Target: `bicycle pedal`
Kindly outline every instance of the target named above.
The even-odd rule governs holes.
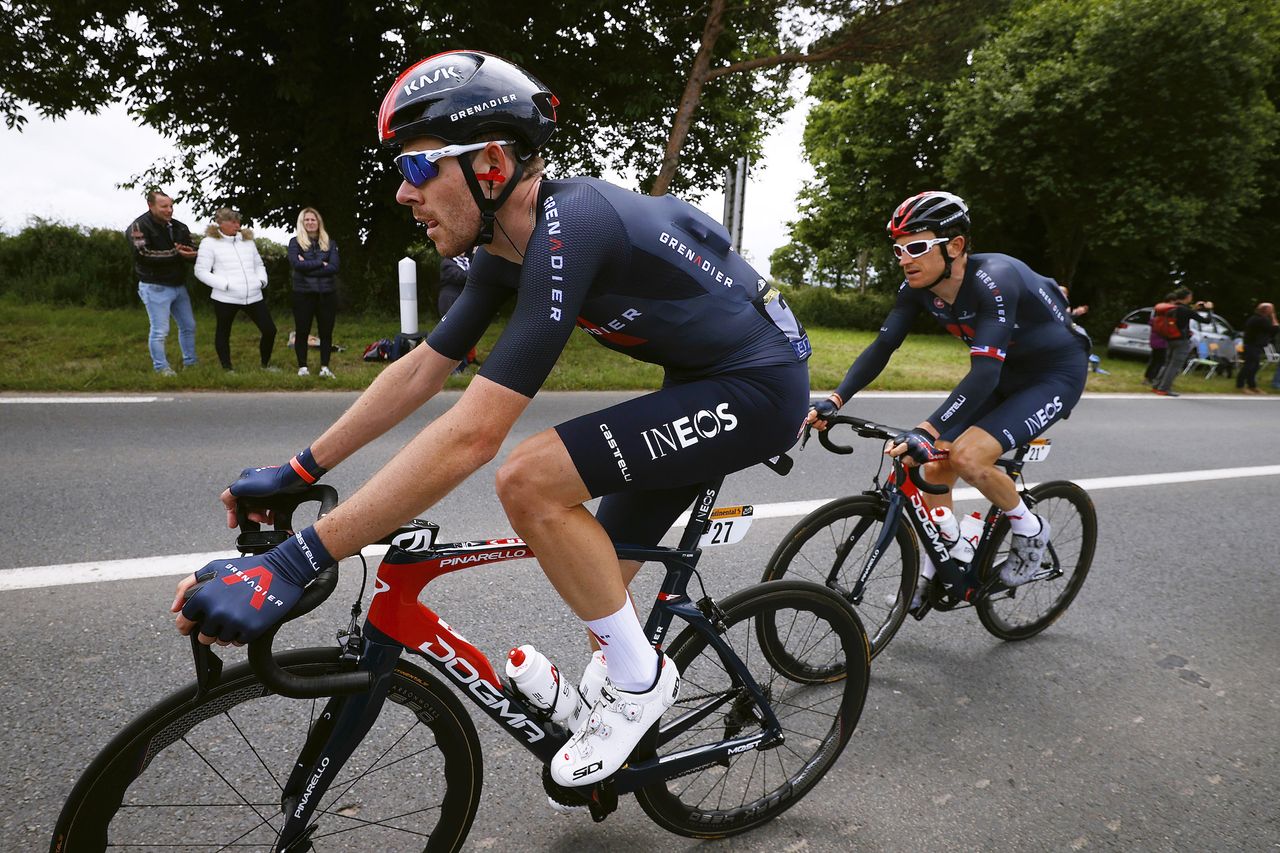
[[[606,780],[591,787],[592,795],[592,800],[589,807],[593,821],[598,823],[603,821],[617,809],[618,799],[616,790],[611,779]]]

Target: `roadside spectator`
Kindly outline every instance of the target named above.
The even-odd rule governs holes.
[[[442,320],[462,292],[466,282],[474,249],[470,252],[454,257],[442,258],[440,266],[440,285],[438,299],[438,308]],[[464,359],[453,371],[453,375],[461,375],[469,365],[478,363],[476,350],[473,346]]]
[[[295,325],[295,351],[299,378],[311,375],[307,364],[310,333],[313,318],[317,322],[320,347],[320,378],[335,378],[330,366],[333,333],[337,308],[336,278],[339,268],[338,249],[325,230],[323,220],[316,209],[308,207],[300,211],[295,235],[288,244],[288,257],[293,270],[293,287],[292,300]]]
[[[1243,331],[1243,362],[1236,380],[1236,388],[1247,393],[1257,394],[1264,393],[1256,386],[1256,377],[1262,358],[1264,348],[1275,340],[1277,328],[1276,312],[1273,303],[1262,302],[1258,305],[1252,315],[1246,320]]]
[[[179,340],[184,366],[193,366],[197,361],[195,346],[195,320],[189,294],[186,287],[186,263],[197,256],[188,227],[173,218],[173,199],[161,190],[152,190],[146,193],[148,211],[135,219],[124,231],[133,252],[135,273],[139,281],[139,296],[147,311],[150,325],[148,344],[154,371],[162,376],[175,376],[166,355],[165,346],[171,314],[177,323]]]
[[[1168,341],[1168,351],[1165,363],[1153,392],[1165,396],[1180,396],[1172,388],[1173,384],[1186,362],[1192,346],[1190,320],[1196,319],[1206,323],[1213,322],[1209,312],[1214,307],[1212,302],[1197,301],[1192,308],[1193,293],[1189,288],[1179,287],[1170,295],[1169,300],[1175,304],[1174,318],[1181,336]]]
[[[1151,327],[1149,331],[1149,344],[1151,348],[1151,353],[1144,374],[1143,384],[1154,386],[1164,366],[1168,351],[1168,341]]]
[[[277,328],[272,320],[262,292],[267,285],[267,273],[250,229],[241,229],[241,216],[238,211],[225,207],[217,210],[200,246],[195,268],[196,277],[211,288],[216,321],[215,350],[224,370],[233,371],[230,353],[230,332],[235,315],[243,310],[253,321],[261,334],[259,345],[261,365],[264,370],[277,371],[270,363]]]
[[[1069,306],[1069,313],[1072,318],[1076,318],[1084,315],[1089,309],[1088,305],[1071,306],[1071,303],[1068,286],[1060,284],[1058,286],[1067,302]]]

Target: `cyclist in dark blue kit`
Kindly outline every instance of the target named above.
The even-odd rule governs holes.
[[[198,626],[203,642],[245,641],[276,621],[316,572],[421,514],[496,455],[514,423],[544,382],[575,327],[605,346],[666,368],[662,390],[558,425],[520,443],[497,472],[497,492],[515,529],[532,547],[552,583],[607,653],[607,680],[587,685],[594,710],[552,764],[552,775],[563,785],[590,785],[616,772],[643,734],[675,700],[680,678],[675,666],[648,644],[625,589],[640,564],[619,565],[612,542],[655,545],[705,481],[779,455],[795,442],[808,407],[807,336],[783,300],[730,246],[726,230],[698,210],[671,197],[644,197],[595,179],[547,179],[538,152],[554,132],[557,99],[527,72],[495,56],[456,50],[418,62],[398,78],[384,99],[378,119],[380,142],[401,151],[395,158],[404,180],[396,197],[423,223],[441,256],[457,256],[479,245],[462,293],[424,345],[387,368],[347,412],[309,448],[279,468],[249,469],[222,496],[230,511],[238,498],[260,496],[310,482],[403,419],[435,394],[510,296],[515,310],[498,343],[457,403],[430,424],[346,503],[264,557],[212,563],[182,583],[174,607],[183,634]],[[250,602],[262,570],[275,573],[269,594],[282,602]],[[211,577],[193,598],[183,606],[182,592]],[[582,504],[605,495],[594,518]]]
[[[997,253],[970,254],[968,209],[961,197],[931,190],[906,199],[894,212],[886,228],[905,279],[876,340],[854,362],[836,392],[815,404],[808,418],[820,428],[850,398],[877,377],[907,335],[915,317],[923,310],[970,347],[970,370],[941,405],[889,451],[893,456],[906,454],[923,468],[927,480],[952,486],[960,476],[1006,513],[1013,533],[1009,557],[1001,571],[1001,580],[1011,587],[1027,581],[1039,566],[1051,535],[1048,524],[1028,510],[1008,476],[994,464],[999,455],[1038,436],[1059,419],[1066,418],[1080,398],[1086,381],[1089,341],[1073,323],[1066,300],[1054,281],[1039,275],[1017,258]],[[929,497],[931,504],[951,506],[951,493]],[[926,554],[920,575],[927,581],[935,569]],[[912,607],[920,604],[922,590],[918,587]],[[949,450],[949,458],[939,458],[939,450]]]

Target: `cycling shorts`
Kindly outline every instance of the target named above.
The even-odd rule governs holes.
[[[784,365],[754,367],[748,370],[667,385],[660,390],[560,424],[555,428],[592,497],[604,496],[596,515],[614,542],[645,546],[656,545],[704,484],[783,453],[795,443],[808,409],[808,370],[804,362]]]
[[[978,409],[971,425],[988,433],[1008,451],[1039,436],[1054,423],[1067,417],[1081,397],[1087,378],[1087,356],[1082,350],[1080,357],[1049,364],[1040,364],[1011,371],[1006,367],[996,388]],[[946,429],[939,440],[954,441],[968,427]]]

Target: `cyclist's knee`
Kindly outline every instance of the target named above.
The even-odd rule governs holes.
[[[968,431],[951,446],[949,460],[954,472],[971,483],[974,477],[991,468],[1000,454],[1000,445],[993,439],[984,433],[972,435]]]

